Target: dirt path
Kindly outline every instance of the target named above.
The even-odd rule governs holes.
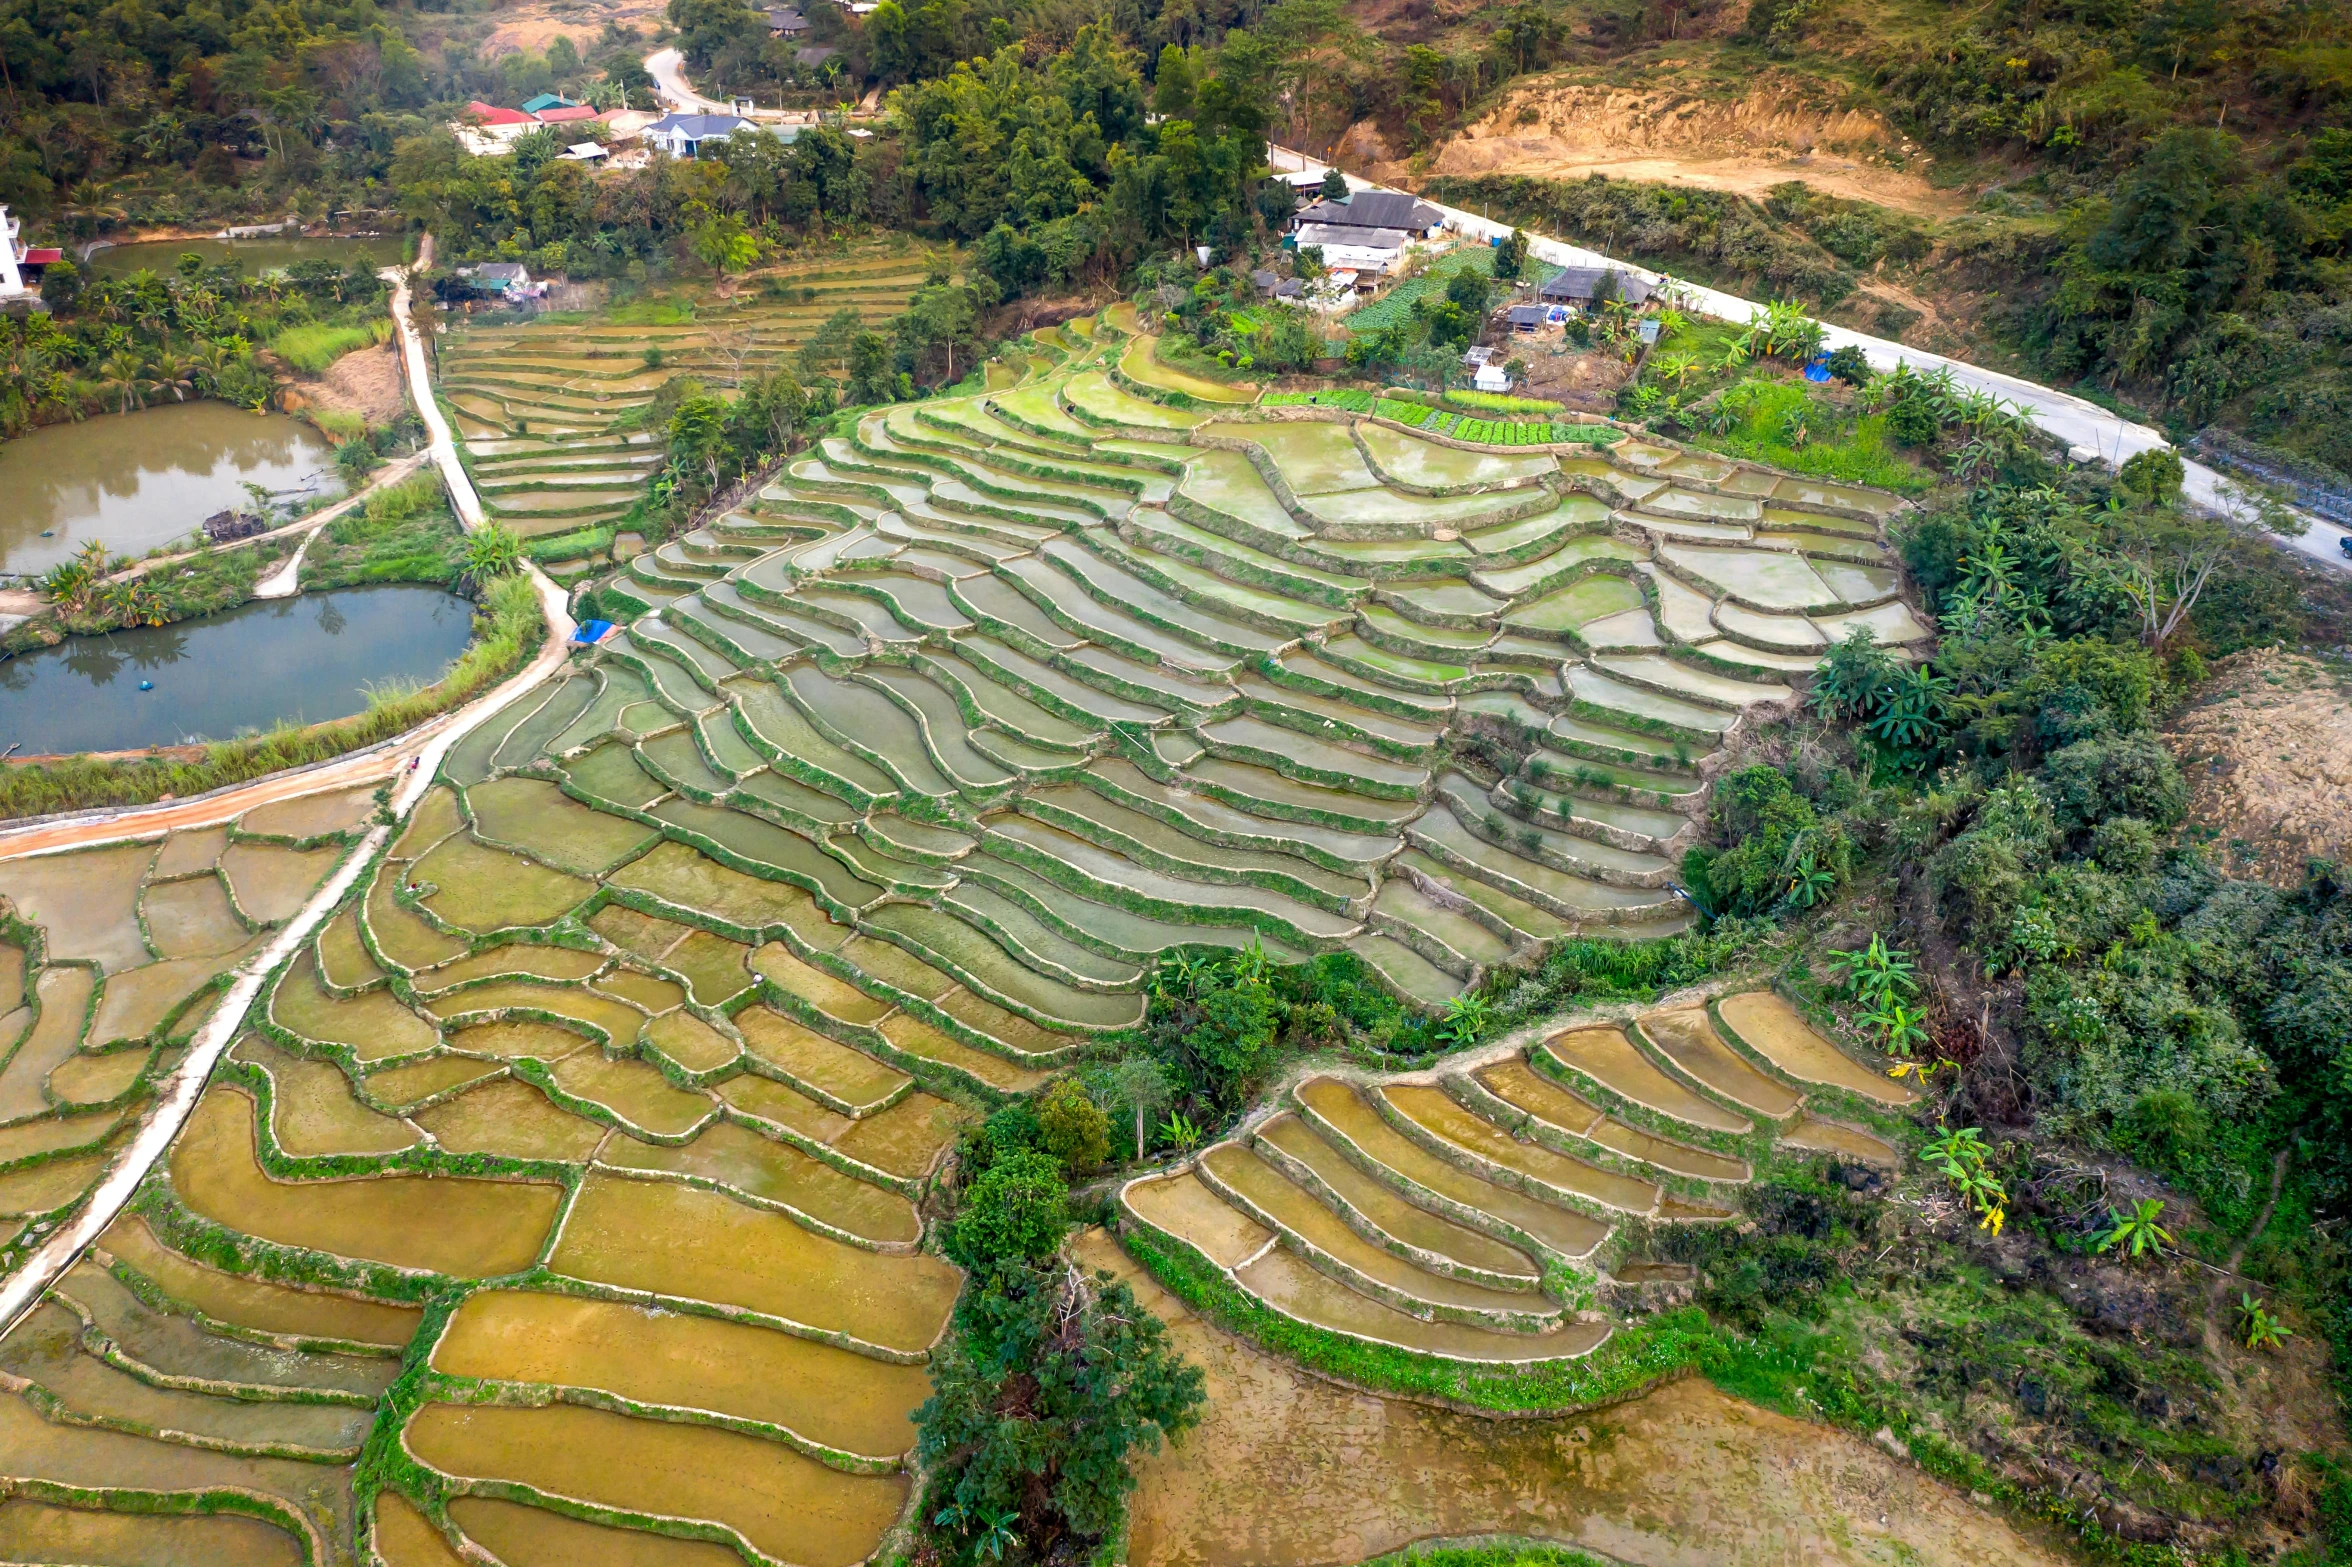
[[[184,1124],[220,1055],[243,1026],[245,1015],[266,977],[297,950],[333,910],[394,829],[374,825],[297,915],[233,971],[232,984],[192,1042],[187,1056],[160,1087],[156,1107],[99,1182],[74,1220],[55,1233],[0,1285],[0,1337],[111,1223],[157,1159],[164,1155]],[[85,844],[156,835],[173,828],[210,825],[274,800],[338,789],[404,768],[392,800],[395,816],[404,819],[425,793],[444,754],[473,728],[559,670],[567,655],[564,638],[551,635],[537,658],[487,696],[414,732],[395,750],[377,754],[347,774],[338,763],[296,776],[282,776],[183,806],[122,813],[0,838],[0,858],[59,851]]]
[[[1550,138],[1517,136],[1450,144],[1437,161],[1433,172],[1450,175],[1514,175],[1570,182],[1598,174],[1608,178],[1726,191],[1761,201],[1776,186],[1798,180],[1828,195],[1875,204],[1930,218],[1950,215],[1959,205],[1938,200],[1939,193],[1908,188],[1914,181],[1851,160],[1820,156],[1800,156],[1783,159],[1733,156],[1682,156],[1636,147],[1564,148]]]
[[[1355,1392],[1307,1376],[1204,1325],[1151,1280],[1100,1230],[1080,1239],[1081,1259],[1126,1277],[1209,1379],[1207,1420],[1176,1447],[1141,1463],[1127,1557],[1134,1567],[1298,1567],[1362,1560],[1425,1539],[1502,1534],[1573,1544],[1628,1564],[1796,1563],[1825,1567],[1901,1562],[1968,1562],[1973,1567],[2051,1567],[2068,1560],[1904,1462],[1855,1437],[1744,1405],[1693,1378],[1608,1410],[1559,1419],[1491,1420]]]
[[[421,799],[446,752],[473,728],[563,668],[573,627],[563,592],[535,568],[530,568],[550,633],[534,660],[482,698],[422,726],[385,751],[345,758],[302,773],[268,778],[200,800],[105,812],[0,834],[0,858],[24,857],[221,822],[269,802],[394,776],[393,814],[403,819]],[[393,829],[374,825],[301,911],[237,969],[229,989],[192,1042],[188,1056],[161,1087],[156,1108],[104,1175],[74,1220],[48,1239],[0,1287],[1,1336],[107,1227],[178,1134],[222,1052],[241,1027],[247,1010],[269,973],[291,956],[335,907]],[[480,506],[456,461],[447,426],[434,405],[420,342],[407,313],[407,276],[399,274],[393,314],[403,337],[415,400],[435,439],[431,454],[440,460],[461,515],[479,525]]]

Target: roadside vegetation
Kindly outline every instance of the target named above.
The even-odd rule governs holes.
[[[1761,197],[1601,178],[1570,182],[1471,173],[1432,179],[1428,193],[1705,282],[1799,299],[1849,325],[1980,356],[2005,355],[2037,378],[2124,402],[2184,438],[2211,426],[2252,465],[2341,492],[2352,469],[2340,333],[2346,201],[2352,200],[2352,130],[2346,126],[2345,17],[2339,9],[2275,11],[2166,3],[2060,7],[1863,6],[1847,0],[1778,0],[1752,7],[1736,27],[1726,8],[1705,3],[1628,13],[1577,5],[1563,69],[1504,98],[1457,99],[1464,120],[1522,103],[1517,120],[1539,120],[1543,93],[1606,83],[1715,99],[1737,82],[1767,80],[1882,119],[1910,141],[1882,138],[1865,156],[1899,171],[1924,152],[1932,184],[1973,194],[1969,210],[1936,220],[1787,183]],[[1350,114],[1411,127],[1415,117],[1367,82]]]

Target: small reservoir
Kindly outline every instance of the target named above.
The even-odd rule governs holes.
[[[118,750],[231,738],[281,723],[310,724],[363,711],[369,689],[396,682],[436,681],[470,641],[473,603],[436,586],[390,584],[352,587],[254,603],[201,619],[68,640],[0,663],[0,748],[15,743],[17,756]]]
[[[372,270],[404,263],[408,240],[401,234],[359,237],[330,237],[270,236],[241,240],[210,238],[165,239],[106,246],[91,253],[84,270],[95,277],[127,277],[143,269],[165,275],[176,268],[180,255],[194,253],[209,266],[230,262],[250,277],[307,260],[326,259],[346,268],[354,260],[363,261]]]
[[[282,414],[256,414],[213,400],[193,400],[40,428],[0,445],[0,572],[37,575],[73,555],[85,541],[96,539],[118,554],[140,555],[196,531],[208,514],[247,501],[243,483],[254,482],[280,495],[312,488],[340,491],[327,438],[311,425]]]

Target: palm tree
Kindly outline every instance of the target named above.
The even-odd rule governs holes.
[[[221,374],[233,360],[232,354],[217,341],[205,340],[198,345],[189,364],[192,384],[198,391],[209,393],[217,387]]]
[[[170,391],[176,401],[185,401],[189,393],[196,390],[196,365],[190,358],[167,350],[156,357],[151,366],[152,387],[156,392]]]
[[[119,395],[118,412],[128,413],[134,403],[143,408],[141,393],[145,379],[145,366],[134,351],[126,347],[113,350],[98,367],[101,387]]]

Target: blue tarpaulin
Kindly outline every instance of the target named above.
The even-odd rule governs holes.
[[[604,620],[592,620],[579,624],[572,639],[577,644],[592,645],[598,642],[613,629],[611,622]]]

